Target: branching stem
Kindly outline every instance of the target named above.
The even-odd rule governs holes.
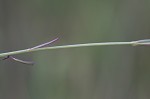
[[[39,51],[49,50],[60,49],[76,48],[80,47],[84,47],[97,46],[112,46],[127,45],[135,46],[142,45],[150,45],[150,39],[145,39],[147,40],[142,40],[127,42],[109,42],[95,43],[80,44],[68,45],[57,46],[49,47],[43,47],[43,48],[29,49],[31,48],[27,49],[21,50],[9,52],[3,53],[0,54],[0,57],[5,57],[9,55],[14,55],[19,54],[32,52]]]

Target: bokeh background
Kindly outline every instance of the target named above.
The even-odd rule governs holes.
[[[0,98],[3,99],[150,99],[150,60],[150,46],[144,46],[134,47],[130,46],[101,46],[97,47],[89,47],[66,49],[43,51],[15,55],[15,57],[27,60],[33,60],[36,64],[33,66],[27,65],[15,62],[11,60],[0,61]],[[0,0],[0,53],[4,52],[28,48],[51,40],[57,37],[61,38],[56,42],[50,46],[84,43],[100,42],[119,41],[129,41],[150,38],[150,0]]]

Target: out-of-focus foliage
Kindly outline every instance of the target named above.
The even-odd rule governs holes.
[[[143,47],[116,46],[105,47],[96,47],[65,49],[49,51],[45,51],[26,54],[18,55],[16,57],[28,60],[33,59],[36,63],[33,67],[15,62],[10,60],[4,61],[0,61],[0,98],[3,99],[149,99],[150,97],[149,93],[150,73],[150,66],[149,57],[150,47],[141,46]],[[141,39],[150,38],[150,12],[149,14],[150,4],[149,0],[23,0],[0,0],[0,42],[1,52],[3,52],[31,47],[39,44],[45,42],[52,40],[53,38],[60,37],[59,41],[53,45],[73,44],[80,43],[115,41],[129,41]]]

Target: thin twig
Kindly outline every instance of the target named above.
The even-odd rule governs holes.
[[[150,45],[150,39],[145,39],[147,40],[142,40],[127,42],[109,42],[97,43],[93,43],[81,44],[67,45],[57,46],[49,47],[45,47],[41,48],[31,49],[32,48],[21,50],[15,51],[3,53],[0,54],[0,57],[4,57],[9,55],[13,55],[26,53],[38,51],[50,50],[59,49],[63,49],[74,48],[83,47],[98,46],[112,46],[127,45],[135,46],[144,45]]]
[[[34,65],[34,62],[28,61],[26,61],[13,57],[14,56],[10,56],[10,60],[11,59],[18,62],[25,64]]]
[[[56,38],[52,40],[52,41],[41,44],[34,47],[27,49],[30,50],[31,50],[43,47],[48,45],[58,40],[60,38]]]

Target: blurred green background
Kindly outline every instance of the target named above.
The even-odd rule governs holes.
[[[13,60],[0,61],[0,98],[3,99],[150,99],[150,60],[150,47],[146,46],[133,47],[129,46],[101,46],[97,47],[90,47],[67,49],[41,51],[32,53],[27,53],[14,56],[26,60],[32,60],[35,62],[35,66],[26,65],[12,61]],[[51,40],[59,36],[60,40],[50,46],[84,43],[100,42],[119,41],[129,41],[150,38],[150,0],[0,0],[0,53],[4,52],[28,48]]]

